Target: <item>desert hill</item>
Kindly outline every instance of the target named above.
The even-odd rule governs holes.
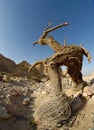
[[[33,71],[28,72],[30,71],[28,71],[31,65],[26,61],[23,61],[17,64],[16,65],[15,61],[11,60],[11,59],[6,57],[1,54],[0,55],[0,72],[6,72],[4,73],[8,72],[6,73],[16,76],[28,76],[30,78],[34,79],[38,81],[44,80],[46,78],[47,80],[47,77],[45,73],[45,69],[43,65],[44,64],[39,64],[35,66],[36,67],[31,70]]]
[[[22,73],[23,72],[24,74],[25,70],[27,73],[29,66],[30,68],[30,64],[28,62],[24,61],[20,62],[22,63],[16,64],[15,61],[11,60],[11,59],[6,57],[1,54],[0,55],[0,71],[2,71],[12,73],[13,72],[18,73]]]
[[[20,62],[18,65],[17,63],[14,69],[14,71],[13,69],[11,73],[15,75],[22,76],[27,76],[29,72],[28,71],[28,70],[30,66],[30,64],[28,62],[24,61]]]
[[[1,54],[0,55],[0,71],[9,72],[10,72],[16,67],[16,63],[12,60],[6,57]]]

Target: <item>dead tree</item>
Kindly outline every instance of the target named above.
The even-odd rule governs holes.
[[[52,31],[61,27],[69,25],[70,24],[66,22],[66,23],[61,24],[56,26],[52,28],[51,27],[50,29],[51,25],[50,23],[47,28],[44,31],[41,37],[39,38],[37,42],[33,43],[33,45],[38,44],[44,45],[48,44],[56,53],[52,56],[51,57],[46,59],[44,63],[46,63],[46,66],[51,66],[47,68],[49,69],[48,70],[49,78],[50,78],[55,89],[56,90],[57,90],[56,88],[56,84],[57,84],[59,90],[61,90],[61,86],[60,82],[61,82],[60,74],[58,70],[58,68],[61,68],[59,67],[65,65],[67,68],[68,73],[74,82],[76,86],[80,84],[82,84],[82,88],[83,86],[83,82],[81,70],[82,69],[83,55],[85,55],[90,63],[91,57],[88,51],[84,48],[80,46],[74,45],[67,45],[67,46],[65,45],[63,46],[55,40],[52,36],[48,37],[47,36],[48,33]],[[55,83],[54,85],[54,80],[55,82],[57,81],[58,83]],[[51,74],[52,69],[53,71]]]
[[[61,77],[60,66],[64,65],[67,66],[67,70],[69,74],[77,86],[79,86],[81,83],[83,88],[83,82],[81,70],[82,68],[83,55],[85,55],[88,59],[89,63],[91,58],[91,57],[88,51],[84,48],[80,46],[72,45],[67,46],[65,45],[63,46],[58,43],[53,37],[47,37],[47,34],[50,32],[63,26],[66,26],[70,23],[64,23],[62,24],[61,24],[52,28],[50,28],[51,26],[51,24],[45,29],[42,35],[37,42],[33,43],[33,45],[38,44],[44,45],[48,44],[55,52],[52,56],[42,61],[40,61],[36,63],[30,67],[29,71],[38,64],[43,63],[44,65],[47,69],[48,75],[52,83],[53,91],[53,93],[51,97],[47,102],[45,102],[40,106],[37,109],[34,115],[35,119],[38,124],[38,130],[52,129],[56,129],[56,126],[59,122],[64,121],[68,121],[71,115],[71,108],[67,97],[62,90]],[[66,42],[65,43],[66,45]]]

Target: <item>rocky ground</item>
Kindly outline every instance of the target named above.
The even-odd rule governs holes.
[[[34,114],[37,110],[39,106],[40,106],[50,98],[50,94],[53,90],[51,84],[52,83],[48,80],[40,82],[37,82],[33,80],[25,78],[17,77],[10,77],[9,80],[6,80],[0,81],[0,130],[36,130],[36,117]],[[73,101],[71,106],[72,106],[75,111],[75,118],[74,118],[72,123],[68,126],[67,122],[64,126],[63,124],[59,125],[54,129],[57,130],[93,130],[94,128],[94,103],[94,73],[92,73],[92,74],[88,76],[84,76],[84,79],[87,83],[86,87],[83,90],[83,91],[74,92],[71,88],[72,84],[71,85],[71,80],[68,78],[63,78],[62,81],[64,89],[65,92],[68,97],[72,97],[76,100]],[[80,99],[79,95],[83,96],[85,100],[83,104],[81,97]],[[67,127],[66,125],[67,123]]]

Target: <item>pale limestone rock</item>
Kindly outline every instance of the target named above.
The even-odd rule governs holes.
[[[94,95],[94,86],[93,85],[90,87],[85,87],[83,91],[83,96],[86,97]]]

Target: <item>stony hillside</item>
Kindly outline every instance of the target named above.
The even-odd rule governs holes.
[[[24,61],[21,62],[15,66],[14,70],[12,70],[12,74],[19,76],[27,76],[28,74],[28,70],[30,66],[30,64],[28,62]]]
[[[1,54],[0,55],[0,71],[9,72],[10,72],[16,67],[16,63],[12,60],[6,57]]]

